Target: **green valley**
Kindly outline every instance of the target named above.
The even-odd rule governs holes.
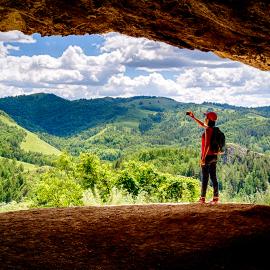
[[[52,156],[59,156],[62,152],[42,140],[35,134],[31,132],[20,126],[5,113],[0,111],[0,140],[0,157],[8,159],[13,159],[17,161],[21,164],[28,168],[33,169],[33,166],[40,165],[47,165],[51,164]]]
[[[43,141],[35,134],[18,125],[18,124],[9,117],[2,112],[0,112],[0,121],[5,124],[11,127],[14,127],[20,130],[25,132],[25,136],[23,140],[20,145],[21,149],[27,151],[40,153],[46,155],[59,155],[61,152],[57,149],[54,147]]]
[[[198,199],[200,187],[200,171],[199,162],[201,129],[184,112],[193,111],[198,118],[203,118],[203,112],[212,110],[216,111],[219,117],[217,124],[225,134],[227,146],[225,154],[219,158],[218,175],[223,201],[234,201],[270,204],[270,107],[252,108],[237,107],[225,104],[203,103],[204,104],[180,103],[172,99],[160,97],[102,98],[98,99],[69,101],[51,94],[35,94],[35,95],[12,97],[0,99],[0,109],[4,111],[0,115],[1,130],[0,135],[0,163],[6,162],[2,169],[2,177],[6,185],[2,190],[2,202],[9,203],[14,200],[19,204],[28,202],[30,207],[42,207],[80,205],[161,202],[192,202]],[[14,191],[14,184],[11,180],[12,171],[9,167],[14,166],[20,196]],[[15,192],[15,196],[5,194],[7,189]],[[12,160],[19,161],[13,166]],[[211,189],[207,195],[211,197]]]

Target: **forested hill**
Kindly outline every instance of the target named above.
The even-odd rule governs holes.
[[[25,95],[14,97],[9,97],[0,99],[0,110],[4,111],[13,118],[20,124],[26,128],[33,131],[43,131],[47,133],[59,136],[64,136],[74,134],[91,127],[95,127],[101,124],[108,123],[114,121],[119,117],[130,118],[143,118],[148,112],[159,111],[165,111],[177,108],[179,103],[171,99],[166,98],[146,97],[118,98],[112,98],[108,97],[88,100],[84,99],[72,101],[61,98],[53,94],[42,94]]]
[[[83,194],[87,195],[90,187],[94,192],[90,197],[105,203],[113,202],[113,196],[117,197],[118,191],[127,193],[132,200],[142,200],[146,202],[193,201],[199,197],[199,186],[200,168],[198,164],[200,153],[200,139],[202,130],[190,117],[186,116],[186,111],[192,110],[201,120],[205,111],[213,110],[218,113],[218,125],[225,134],[227,145],[225,155],[219,159],[218,174],[220,189],[224,196],[247,201],[269,203],[270,149],[270,124],[269,107],[251,109],[226,105],[207,103],[202,104],[180,103],[168,98],[158,97],[104,98],[100,99],[69,101],[53,95],[38,94],[34,95],[0,99],[0,108],[7,113],[0,113],[0,158],[0,174],[5,176],[5,187],[0,190],[0,201],[7,203],[13,200],[19,201],[26,195],[37,206],[51,206],[82,205]],[[23,174],[23,168],[15,166],[11,159],[43,167],[34,169],[32,173]],[[36,134],[29,132],[28,128],[34,130]],[[56,155],[63,153],[56,161]],[[130,198],[123,196],[127,202]],[[64,192],[72,190],[72,194]]]
[[[141,120],[151,114],[156,113],[173,112],[184,113],[189,109],[203,111],[214,107],[217,110],[240,113],[243,116],[250,117],[251,114],[261,120],[263,117],[270,118],[270,107],[266,107],[251,109],[224,104],[204,103],[200,105],[189,103],[180,103],[172,99],[161,97],[140,96],[128,98],[112,98],[108,97],[88,100],[83,99],[72,101],[61,98],[53,94],[41,94],[25,95],[14,97],[0,98],[0,110],[4,111],[14,119],[21,125],[26,128],[33,131],[42,131],[53,135],[62,136],[76,134],[83,130],[92,127],[96,127],[102,124],[121,121],[126,121]],[[226,121],[226,115],[220,118],[221,122]]]
[[[215,110],[219,115],[218,125],[226,135],[227,143],[236,144],[253,151],[263,153],[270,153],[270,106],[254,108],[239,107],[226,104],[206,103],[201,104],[187,103],[181,103],[169,98],[151,96],[137,96],[129,98],[114,98],[108,97],[88,100],[84,99],[72,101],[64,99],[53,94],[45,94],[38,94],[9,97],[0,99],[0,108],[14,119],[27,130],[31,130],[37,133],[42,139],[48,143],[44,148],[46,151],[48,144],[61,150],[65,150],[74,155],[78,155],[82,152],[93,152],[99,155],[102,159],[115,160],[127,152],[132,152],[149,147],[163,146],[192,147],[199,149],[201,129],[184,113],[193,110],[198,118],[203,119],[203,111]],[[31,142],[27,150],[34,150]],[[32,134],[29,138],[37,135]],[[2,133],[6,130],[2,128]],[[13,133],[17,136],[17,131]]]
[[[126,110],[124,107],[118,105],[119,101],[112,99],[79,100],[75,101],[69,101],[52,94],[33,94],[35,95],[11,97],[0,99],[0,110],[4,111],[16,120],[19,124],[32,131],[43,131],[52,134],[61,136],[66,135],[73,134],[89,127],[94,126],[112,119],[116,116],[124,114]]]
[[[4,112],[0,111],[0,162],[4,158],[10,160],[16,160],[24,163],[24,165],[34,164],[37,165],[47,165],[52,163],[53,156],[58,156],[62,153],[59,150],[42,140],[35,134],[25,129],[20,126],[12,119],[7,115]]]

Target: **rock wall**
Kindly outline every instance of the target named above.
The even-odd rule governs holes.
[[[42,35],[68,35],[72,34],[81,35],[87,33],[92,34],[116,31],[130,36],[141,37],[164,42],[180,48],[197,49],[203,51],[211,51],[220,56],[236,60],[263,70],[270,70],[270,0],[264,0],[144,0],[0,0],[0,31],[19,30],[27,34],[38,32]]]

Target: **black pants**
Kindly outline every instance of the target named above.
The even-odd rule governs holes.
[[[216,173],[217,156],[215,155],[208,155],[210,156],[206,156],[205,163],[206,164],[202,166],[202,180],[201,193],[201,197],[205,197],[209,179],[209,174],[213,185],[214,195],[216,197],[218,197],[219,193],[218,187],[218,183]]]

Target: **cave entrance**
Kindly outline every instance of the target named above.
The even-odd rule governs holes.
[[[211,52],[184,49],[143,38],[134,38],[113,32],[105,35],[61,36],[42,37],[38,34],[29,36],[17,31],[0,33],[0,110],[3,110],[20,125],[30,131],[38,133],[40,138],[29,132],[20,146],[25,150],[32,152],[30,161],[38,160],[39,164],[52,165],[42,154],[35,156],[40,145],[50,153],[60,154],[66,148],[75,158],[82,152],[94,151],[98,158],[87,160],[99,165],[103,162],[111,162],[116,170],[122,167],[123,152],[127,149],[131,152],[135,152],[143,145],[152,146],[148,153],[138,153],[141,162],[149,162],[149,156],[158,155],[160,146],[164,147],[164,158],[176,155],[174,160],[155,169],[161,173],[178,174],[199,179],[199,167],[194,162],[199,153],[194,150],[189,157],[186,150],[172,149],[170,147],[193,147],[199,150],[199,132],[188,120],[185,114],[186,110],[193,110],[201,116],[205,110],[213,110],[218,112],[220,125],[227,135],[229,143],[225,157],[220,160],[223,164],[219,173],[222,189],[230,192],[230,196],[259,200],[268,196],[269,154],[268,131],[270,97],[268,92],[270,79],[269,73],[238,62],[219,57]],[[181,186],[178,181],[167,190],[168,194],[167,200],[178,200],[181,193]],[[19,162],[27,162],[25,152],[21,153]],[[179,161],[176,156],[183,150],[184,159]],[[12,124],[7,115],[1,114],[6,123]],[[188,187],[193,187],[194,181],[186,178]],[[69,162],[72,158],[65,156],[59,162]],[[192,197],[187,197],[192,201],[199,194],[193,193]],[[94,195],[85,190],[84,196]],[[185,190],[190,193],[198,189]],[[99,199],[106,200],[108,194]],[[73,182],[70,187],[78,187]],[[30,142],[35,140],[35,146]],[[175,163],[180,166],[170,166]]]

